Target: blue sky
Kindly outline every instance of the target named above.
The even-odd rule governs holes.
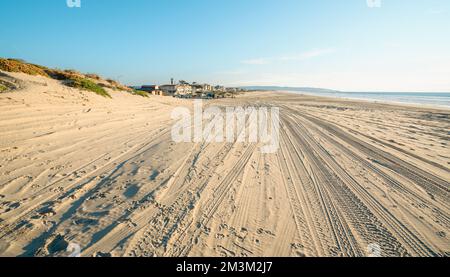
[[[18,58],[52,67],[71,68],[86,72],[95,72],[128,84],[168,83],[170,77],[190,81],[220,83],[227,85],[272,85],[321,87],[351,91],[450,91],[450,0],[381,0],[380,8],[369,8],[366,0],[131,0],[81,0],[81,8],[68,8],[65,0],[0,0],[0,56]]]

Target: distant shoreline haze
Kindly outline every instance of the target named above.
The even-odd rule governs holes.
[[[307,87],[299,87],[277,86],[240,86],[239,88],[250,90],[273,91],[293,91],[304,92],[327,93],[362,93],[379,94],[377,93],[386,94],[388,93],[393,94],[450,94],[450,90],[448,91],[419,91],[415,92],[401,91],[349,91],[329,89],[325,88]]]
[[[299,87],[288,87],[266,86],[250,86],[246,87],[240,87],[249,90],[276,91],[298,93],[309,95],[330,97],[347,99],[358,100],[364,100],[389,103],[414,104],[423,105],[429,105],[439,107],[450,108],[450,92],[347,92],[321,88]]]

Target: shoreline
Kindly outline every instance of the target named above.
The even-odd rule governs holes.
[[[302,95],[309,96],[313,96],[325,98],[336,99],[351,101],[360,101],[372,103],[381,104],[393,105],[411,107],[420,108],[424,108],[440,110],[450,111],[450,106],[434,104],[424,103],[415,103],[411,102],[411,103],[407,102],[383,100],[367,99],[359,98],[343,97],[324,95],[320,95],[320,93],[311,93],[298,91],[274,91],[272,92],[286,93]]]

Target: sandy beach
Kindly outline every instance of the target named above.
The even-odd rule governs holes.
[[[111,99],[62,85],[54,79],[17,73],[7,73],[19,81],[21,89],[0,96],[0,256],[66,256],[68,243],[80,245],[82,256],[330,256],[450,256],[450,110],[437,109],[343,100],[274,92],[248,92],[233,99],[208,100],[208,105],[226,106],[275,106],[280,108],[280,148],[275,154],[263,154],[256,143],[174,143],[171,138],[171,111],[178,106],[192,107],[192,101],[161,96],[141,97],[124,92],[111,91]]]

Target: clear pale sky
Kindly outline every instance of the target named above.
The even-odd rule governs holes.
[[[270,85],[319,87],[351,91],[450,91],[450,0],[381,0],[380,8],[369,8],[366,0],[137,0],[81,0],[81,8],[68,8],[65,0],[0,0],[0,56],[25,59],[30,62],[60,68],[72,68],[85,72],[95,72],[131,85],[168,83],[171,77],[190,81],[220,83],[226,85]]]

